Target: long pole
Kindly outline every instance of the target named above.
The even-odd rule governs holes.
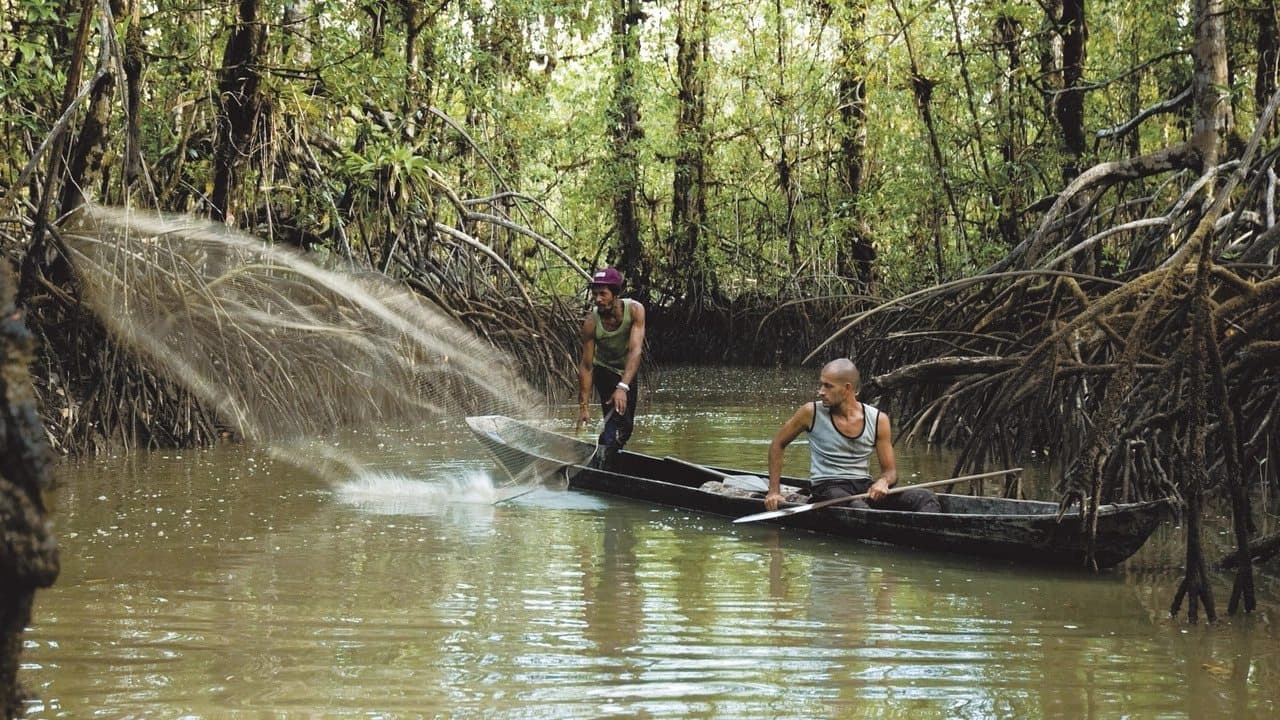
[[[820,508],[847,502],[857,499],[865,499],[869,497],[869,493],[863,493],[855,495],[846,496],[749,515],[735,519],[733,523],[744,523],[777,518],[801,513]],[[1008,474],[1015,472],[1020,472],[1022,468],[1009,469],[956,477],[947,479],[891,488],[885,495],[897,494],[910,489],[920,489]]]

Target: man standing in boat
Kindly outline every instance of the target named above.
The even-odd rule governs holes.
[[[784,450],[801,432],[809,432],[811,502],[868,493],[868,500],[851,500],[847,506],[922,512],[940,512],[940,505],[934,493],[925,489],[910,489],[896,494],[886,494],[896,481],[896,461],[892,443],[890,418],[876,408],[856,399],[860,383],[859,371],[850,359],[840,358],[827,363],[820,373],[819,400],[802,405],[774,436],[768,455],[769,487],[764,502],[767,511],[776,510],[783,499],[780,489]],[[870,474],[869,458],[874,449],[881,475],[873,481]]]
[[[638,373],[645,336],[645,308],[638,301],[620,298],[624,280],[619,271],[610,266],[595,272],[589,284],[593,307],[584,320],[580,333],[582,348],[579,373],[578,429],[590,422],[589,399],[593,385],[606,418],[605,426],[599,438],[599,451],[595,460],[606,468],[632,434],[638,396]]]

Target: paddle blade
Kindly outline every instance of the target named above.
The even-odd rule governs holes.
[[[809,504],[794,506],[777,510],[758,513],[737,518],[732,521],[736,524],[773,519],[803,512],[813,509],[817,504],[811,503]]]

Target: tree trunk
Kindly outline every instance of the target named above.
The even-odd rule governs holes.
[[[907,52],[911,70],[910,80],[916,107],[924,124],[939,183],[950,207],[955,224],[957,241],[962,241],[965,235],[965,223],[955,191],[948,177],[946,162],[932,112],[932,92],[937,82],[923,74],[910,37],[910,28],[896,2],[891,1],[890,6],[897,19]],[[940,281],[946,274],[943,247],[943,229],[939,219],[934,216],[935,229],[933,236],[934,273]]]
[[[1276,8],[1273,0],[1257,11],[1257,32],[1256,49],[1258,58],[1255,83],[1255,106],[1259,108],[1265,107],[1277,88],[1278,73],[1280,73],[1280,31],[1277,26]],[[1274,131],[1274,125],[1267,129],[1269,133]]]
[[[838,214],[841,219],[842,237],[837,249],[837,273],[846,278],[853,278],[861,290],[867,290],[873,281],[876,255],[869,227],[862,219],[858,206],[864,182],[867,134],[866,117],[866,32],[867,0],[844,0],[834,7],[840,40],[839,58],[836,63],[839,122],[837,128],[840,150],[838,173],[843,185]]]
[[[793,170],[794,163],[788,149],[789,139],[793,136],[789,117],[785,111],[777,111],[790,105],[791,100],[786,93],[787,82],[785,71],[788,63],[785,50],[788,43],[787,32],[789,25],[782,0],[774,0],[775,42],[775,60],[773,69],[776,74],[769,102],[773,109],[772,116],[777,119],[775,125],[778,156],[774,163],[778,186],[784,203],[784,210],[782,231],[787,243],[789,261],[793,274],[801,265],[801,256],[799,242],[795,230],[795,213],[799,195]]]
[[[389,0],[372,0],[367,4],[361,7],[370,19],[370,28],[368,38],[372,55],[376,58],[380,58],[384,56],[386,49],[386,32],[388,17],[390,13]]]
[[[616,80],[610,127],[612,150],[613,203],[618,254],[617,265],[630,282],[631,288],[643,297],[648,287],[648,270],[640,240],[638,201],[640,177],[636,144],[642,135],[637,84],[635,72],[640,60],[639,24],[645,19],[640,0],[615,0],[612,40],[613,44]]]
[[[239,20],[226,46],[219,75],[217,102],[218,112],[218,134],[214,165],[215,171],[210,203],[210,215],[214,220],[226,221],[231,219],[230,196],[239,183],[235,171],[253,151],[254,130],[262,110],[260,91],[261,77],[259,72],[260,60],[265,48],[266,25],[258,21],[260,10],[260,0],[239,0]]]
[[[709,15],[709,0],[681,0],[676,7],[677,80],[679,84],[678,107],[675,132],[677,147],[674,164],[672,212],[672,276],[682,280],[682,291],[686,301],[701,307],[717,293],[716,281],[703,230],[706,225],[705,155],[707,143],[704,125],[706,105],[707,41],[706,23]]]
[[[1233,116],[1227,89],[1228,85],[1226,40],[1223,19],[1223,0],[1195,0],[1195,34],[1192,52],[1194,68],[1192,83],[1192,97],[1195,111],[1190,142],[1199,157],[1201,172],[1218,165],[1222,143],[1233,126]]]
[[[0,589],[0,687],[0,720],[10,720],[21,716],[26,695],[17,678],[23,631],[29,624],[36,589],[52,586],[60,570],[57,547],[41,494],[52,485],[50,452],[28,373],[35,344],[14,304],[13,276],[7,263],[0,262]]]
[[[404,30],[403,60],[405,76],[405,88],[401,112],[405,121],[405,132],[410,138],[417,137],[420,118],[418,112],[419,98],[423,96],[418,87],[420,80],[426,84],[429,92],[431,79],[421,72],[418,37],[429,20],[419,22],[420,4],[412,0],[400,0],[397,4]]]
[[[126,78],[126,107],[125,111],[126,133],[126,143],[123,179],[126,192],[142,174],[140,127],[140,110],[142,94],[142,75],[146,53],[139,9],[141,3],[135,2],[132,9],[133,15],[126,33],[123,64]]]
[[[1207,443],[1210,427],[1208,407],[1209,388],[1206,367],[1207,344],[1216,341],[1207,334],[1209,302],[1207,277],[1209,273],[1208,250],[1212,244],[1207,234],[1199,238],[1203,248],[1191,301],[1192,326],[1186,344],[1186,370],[1188,377],[1187,387],[1189,391],[1187,431],[1190,435],[1184,491],[1187,502],[1186,545],[1184,577],[1170,606],[1170,615],[1176,615],[1184,598],[1187,602],[1187,622],[1196,624],[1201,601],[1207,621],[1216,621],[1216,609],[1203,551],[1202,538],[1203,495],[1208,484]]]
[[[1003,99],[1003,107],[1000,113],[1005,119],[999,150],[1006,180],[998,185],[993,198],[998,210],[997,225],[1001,237],[1008,248],[1016,247],[1020,241],[1019,209],[1027,192],[1020,182],[1024,173],[1020,166],[1020,159],[1025,148],[1025,130],[1026,120],[1022,108],[1022,87],[1019,79],[1022,75],[1021,42],[1022,25],[1017,18],[1001,14],[994,21],[996,45],[1007,57],[1007,66],[1004,72],[1006,81],[999,89]]]
[[[61,187],[59,206],[59,216],[65,216],[83,204],[85,197],[85,184],[90,176],[101,168],[107,124],[110,118],[115,78],[111,73],[105,73],[97,78],[92,89],[88,112],[67,162],[67,175]]]
[[[1063,86],[1054,105],[1054,116],[1059,125],[1064,149],[1068,157],[1062,171],[1063,180],[1069,182],[1080,173],[1080,161],[1086,149],[1084,125],[1084,91],[1080,88],[1086,56],[1087,26],[1085,20],[1085,0],[1063,0],[1061,15],[1058,21],[1058,33],[1062,40],[1062,78]]]
[[[49,260],[46,256],[46,233],[49,219],[48,213],[57,180],[65,172],[64,157],[67,134],[61,126],[54,130],[56,135],[51,142],[38,205],[33,218],[32,240],[22,260],[19,290],[19,298],[30,297],[49,264]],[[92,0],[82,0],[75,44],[71,51],[70,65],[67,72],[62,101],[59,107],[60,116],[70,107],[75,99],[83,70],[91,21],[96,3]],[[65,257],[56,261],[65,269],[67,261]]]
[[[1142,75],[1136,73],[1131,77],[1124,82],[1126,87],[1125,98],[1127,102],[1129,118],[1138,118],[1142,110]],[[1131,66],[1138,67],[1141,63],[1141,58],[1138,40],[1138,32],[1136,28],[1131,31],[1129,43],[1130,48],[1128,55]],[[1141,133],[1135,130],[1126,134],[1126,147],[1130,156],[1137,156],[1141,154]]]

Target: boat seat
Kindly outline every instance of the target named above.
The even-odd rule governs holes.
[[[764,499],[765,492],[754,491],[718,480],[710,480],[700,486],[701,490],[729,497],[739,497]],[[800,493],[798,488],[786,485],[782,485],[780,489],[786,502],[803,504],[809,502],[809,497]]]

